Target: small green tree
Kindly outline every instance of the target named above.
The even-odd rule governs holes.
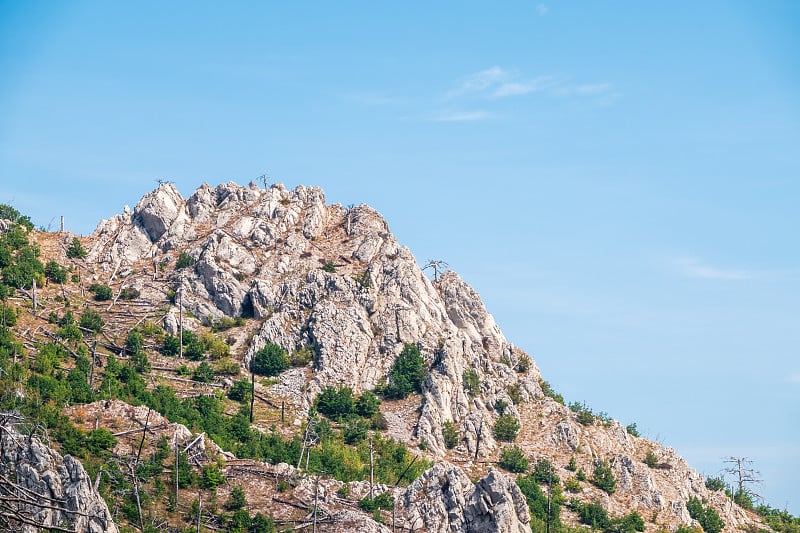
[[[95,301],[106,301],[111,300],[113,296],[113,292],[111,288],[107,285],[103,284],[93,284],[89,286],[89,291],[93,293]]]
[[[512,447],[504,447],[500,455],[499,466],[513,473],[521,473],[527,471],[529,466],[529,461],[522,450],[517,445]]]
[[[44,269],[44,273],[47,279],[55,283],[59,283],[64,284],[67,280],[67,270],[59,265],[56,261],[51,260],[46,263]]]
[[[193,266],[197,262],[192,256],[185,252],[181,252],[178,257],[175,268],[177,270]]]
[[[97,335],[102,332],[105,325],[104,321],[99,314],[90,308],[86,308],[82,314],[79,321],[80,327],[90,330]]]
[[[212,367],[208,363],[204,361],[199,364],[195,369],[192,374],[192,380],[203,383],[210,383],[214,378],[214,372]]]
[[[442,428],[442,434],[445,446],[449,449],[455,448],[457,446],[459,439],[459,432],[455,424],[449,421],[444,421]]]
[[[462,378],[462,382],[464,390],[471,396],[477,396],[480,392],[480,382],[478,374],[474,369],[468,368],[463,371]]]
[[[533,478],[539,483],[546,484],[559,484],[561,479],[556,475],[554,466],[545,458],[539,458],[534,465],[532,473]]]
[[[364,418],[371,418],[379,412],[380,399],[372,392],[370,391],[364,391],[355,403],[355,413]]]
[[[236,486],[231,489],[228,499],[225,505],[226,509],[232,511],[238,510],[244,508],[247,504],[245,494],[241,487]]]
[[[251,363],[253,372],[260,375],[271,376],[277,376],[289,366],[289,358],[287,352],[277,344],[268,342],[264,347],[256,352]]]
[[[164,337],[164,340],[161,349],[161,353],[168,356],[174,356],[179,354],[180,350],[181,341],[177,336],[169,335],[169,334]]]
[[[72,259],[85,259],[88,254],[86,250],[82,247],[80,240],[76,237],[74,237],[70,245],[67,249],[66,253],[66,257]]]
[[[333,420],[338,421],[354,413],[355,407],[355,403],[352,390],[348,387],[337,388],[327,385],[316,399],[315,404],[316,409],[322,414]]]
[[[707,477],[705,483],[706,489],[713,491],[720,491],[726,488],[724,481],[719,477]]]
[[[117,441],[116,437],[106,428],[99,428],[89,432],[86,439],[86,446],[89,452],[96,456],[101,457],[108,455],[108,451],[112,449],[116,445]]]
[[[498,417],[493,427],[493,433],[496,439],[506,442],[513,442],[516,438],[520,428],[519,422],[513,414],[505,414]]]
[[[413,392],[421,392],[423,383],[427,378],[427,371],[424,364],[424,360],[417,346],[411,343],[405,343],[404,347],[402,351],[395,361],[390,372],[390,383],[384,391],[387,397],[397,399],[404,398]]]
[[[615,492],[616,484],[616,480],[612,470],[608,463],[605,461],[601,461],[596,467],[593,473],[591,481],[594,485],[603,490],[608,494],[612,494]]]

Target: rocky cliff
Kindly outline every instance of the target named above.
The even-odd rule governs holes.
[[[0,499],[0,527],[7,531],[14,529],[27,533],[33,533],[44,530],[101,533],[118,531],[104,500],[95,490],[81,463],[69,455],[63,457],[42,442],[36,434],[37,426],[30,426],[22,433],[18,424],[22,419],[15,412],[0,413]]]
[[[718,492],[707,491],[703,478],[669,448],[631,435],[615,421],[578,422],[577,414],[543,394],[540,372],[524,352],[509,344],[476,292],[450,270],[431,282],[408,249],[398,243],[381,215],[366,205],[348,208],[326,204],[321,188],[301,186],[289,191],[278,183],[266,189],[229,183],[212,188],[204,184],[185,200],[170,183],[146,195],[134,208],[100,223],[89,239],[89,260],[97,280],[135,287],[150,301],[164,300],[164,289],[174,290],[174,303],[164,316],[165,329],[176,331],[179,302],[192,323],[212,323],[224,317],[248,316],[256,325],[250,337],[236,341],[243,365],[269,341],[290,351],[309,346],[315,355],[310,376],[290,369],[273,388],[294,401],[301,415],[324,385],[348,385],[357,392],[374,388],[385,376],[406,342],[418,344],[430,371],[417,405],[401,417],[393,435],[425,449],[431,458],[451,460],[462,466],[441,463],[413,484],[403,502],[407,513],[431,531],[492,529],[486,524],[503,523],[497,531],[528,531],[530,519],[518,489],[505,475],[493,470],[474,488],[464,471],[485,475],[484,463],[496,460],[501,449],[491,430],[502,411],[514,416],[523,426],[516,442],[532,459],[549,459],[563,480],[574,474],[566,466],[571,457],[588,474],[603,460],[611,465],[618,483],[613,495],[583,481],[574,496],[584,501],[598,501],[613,516],[637,509],[653,529],[692,523],[685,505],[690,497],[700,497],[719,512],[731,532],[749,526],[754,520]],[[442,431],[444,423],[453,423],[459,435],[454,449],[446,448]],[[193,267],[174,271],[172,266],[181,253],[192,257]],[[465,370],[477,373],[477,388],[464,387]],[[642,462],[649,453],[658,458],[657,468]]]

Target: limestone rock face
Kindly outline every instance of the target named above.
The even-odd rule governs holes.
[[[104,500],[94,489],[81,463],[70,456],[63,457],[40,441],[37,436],[22,435],[14,425],[14,414],[3,412],[0,416],[0,474],[7,479],[16,480],[19,489],[12,492],[16,495],[22,494],[25,502],[19,510],[29,523],[40,523],[40,527],[20,524],[18,532],[33,533],[49,526],[65,526],[81,532],[100,533],[118,531]],[[3,487],[0,493],[5,493],[12,488]]]
[[[421,528],[432,533],[459,531],[469,533],[530,533],[530,517],[524,496],[511,478],[492,469],[487,476],[474,485],[461,469],[443,461],[423,473],[405,492],[401,505],[407,512],[407,521],[413,529]]]
[[[203,184],[185,201],[171,184],[165,184],[143,198],[134,208],[100,223],[90,239],[89,263],[98,267],[95,277],[122,277],[134,271],[147,280],[141,290],[165,307],[162,321],[170,332],[178,332],[177,301],[183,302],[184,328],[195,319],[208,324],[226,317],[246,317],[248,321],[235,355],[245,365],[270,341],[289,351],[308,348],[314,353],[311,368],[291,368],[278,377],[269,390],[292,402],[298,426],[319,391],[327,385],[351,386],[355,393],[374,388],[388,373],[405,343],[414,343],[423,354],[429,374],[421,393],[386,415],[390,434],[415,449],[424,448],[430,458],[454,457],[479,469],[476,461],[497,459],[501,448],[491,431],[501,412],[515,416],[522,426],[516,442],[531,459],[548,458],[558,469],[563,480],[575,475],[564,467],[572,456],[589,477],[600,460],[612,465],[618,490],[610,496],[586,482],[579,496],[584,501],[599,500],[612,517],[637,509],[667,529],[691,523],[684,503],[694,495],[712,504],[729,527],[743,529],[754,524],[741,509],[728,505],[722,495],[706,490],[703,478],[668,447],[629,435],[617,421],[597,421],[585,427],[571,410],[543,394],[540,372],[525,352],[509,343],[475,291],[455,273],[447,270],[431,282],[407,247],[399,245],[382,216],[369,206],[327,205],[321,188],[300,186],[290,191],[278,183],[265,189],[228,183],[212,187]],[[460,468],[440,462],[410,486],[405,498],[410,527],[439,531],[528,531],[529,519],[516,486],[506,476],[493,471],[475,488]],[[452,423],[459,437],[454,450],[446,449],[441,431],[445,423]],[[193,266],[177,270],[174,263],[182,252],[197,260]],[[478,375],[478,390],[465,390],[464,377],[467,370]],[[642,462],[647,452],[655,452],[662,465],[652,469]],[[169,307],[164,293],[176,291]]]
[[[423,391],[423,406],[414,425],[415,437],[425,441],[432,453],[444,453],[441,426],[445,420],[457,424],[464,433],[463,449],[486,457],[497,448],[490,432],[496,414],[491,407],[498,399],[508,402],[510,411],[517,414],[506,390],[515,385],[524,399],[540,395],[535,365],[525,375],[516,372],[502,359],[513,351],[474,290],[453,272],[446,272],[435,282],[430,282],[408,249],[399,245],[379,213],[365,205],[345,209],[338,205],[327,206],[321,188],[300,186],[290,192],[278,183],[265,190],[228,183],[213,188],[203,184],[185,201],[171,184],[165,184],[142,198],[135,208],[101,223],[93,235],[90,257],[109,273],[136,267],[153,272],[153,277],[166,276],[187,312],[205,322],[242,315],[255,318],[261,323],[244,357],[245,364],[269,341],[291,351],[307,346],[313,348],[315,372],[311,383],[295,398],[299,408],[306,409],[319,390],[330,383],[350,386],[357,392],[372,388],[386,376],[405,343],[416,343],[433,369]],[[483,399],[468,397],[460,383],[466,368],[479,370]],[[194,267],[175,270],[173,263],[181,252],[196,259]],[[176,329],[175,312],[167,311],[164,322],[172,332]]]

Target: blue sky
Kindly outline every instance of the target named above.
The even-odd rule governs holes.
[[[800,514],[800,256],[800,2],[515,1],[501,2],[249,2],[0,2],[0,202],[11,203],[46,228],[65,214],[68,228],[82,235],[156,186],[156,179],[173,180],[186,197],[201,183],[247,182],[266,172],[274,182],[323,186],[329,202],[368,203],[382,212],[397,236],[420,260],[443,259],[476,288],[510,340],[533,354],[545,377],[570,400],[584,401],[676,449],[705,474],[717,474],[725,455],[750,456],[765,480],[760,490],[772,505]]]

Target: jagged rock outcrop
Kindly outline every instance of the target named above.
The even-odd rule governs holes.
[[[496,448],[490,429],[496,414],[491,407],[498,400],[507,401],[511,412],[517,414],[507,388],[517,386],[524,400],[541,395],[536,367],[521,375],[500,361],[513,350],[475,292],[453,272],[446,272],[434,283],[427,278],[409,250],[399,245],[381,215],[366,205],[345,209],[338,205],[327,206],[320,188],[300,186],[290,192],[277,183],[266,190],[229,183],[213,188],[203,184],[185,202],[170,183],[144,196],[134,209],[102,222],[92,236],[90,260],[98,261],[106,271],[116,271],[121,266],[137,264],[158,274],[167,272],[185,307],[195,316],[208,321],[243,314],[263,321],[245,356],[245,364],[267,342],[275,342],[290,351],[308,345],[315,351],[315,377],[296,399],[303,409],[325,384],[349,385],[357,391],[372,388],[385,376],[406,342],[417,343],[433,368],[425,388],[423,405],[415,431],[434,453],[443,453],[442,422],[451,421],[463,428],[465,449],[485,457]],[[482,383],[482,399],[469,397],[460,384],[466,368],[478,369]],[[183,251],[197,260],[193,268],[175,272],[170,264]],[[174,331],[174,313],[168,313],[166,323]]]
[[[461,469],[449,463],[441,462],[425,472],[408,487],[400,504],[407,516],[408,524],[414,529],[422,528],[432,533],[442,533],[456,531],[468,533],[530,533],[530,518],[525,497],[511,478],[492,469],[475,486]]]
[[[20,503],[4,497],[0,502],[0,526],[26,533],[34,533],[50,526],[57,526],[80,532],[98,533],[118,531],[104,500],[93,488],[92,483],[80,462],[69,455],[63,457],[40,441],[36,435],[21,433],[15,425],[19,418],[13,413],[1,413],[0,420],[0,495],[19,499]]]
[[[585,482],[579,497],[585,501],[599,500],[612,517],[637,509],[651,519],[650,529],[691,523],[684,503],[694,495],[713,505],[731,529],[744,529],[754,522],[741,509],[727,504],[722,494],[706,490],[702,477],[669,448],[629,435],[619,423],[606,420],[583,426],[569,409],[544,396],[538,370],[525,353],[508,342],[474,290],[452,271],[431,282],[408,249],[400,245],[379,213],[367,206],[326,205],[321,188],[300,186],[291,191],[276,183],[267,189],[230,183],[213,187],[202,185],[185,201],[170,183],[146,195],[134,208],[101,223],[89,239],[89,263],[99,266],[94,276],[124,279],[134,271],[153,281],[139,284],[144,297],[169,307],[162,320],[171,332],[178,332],[176,302],[183,302],[185,328],[193,319],[209,323],[225,317],[252,317],[239,357],[244,365],[269,341],[289,351],[309,346],[314,352],[313,369],[292,369],[282,374],[270,390],[295,403],[298,424],[316,394],[326,385],[348,385],[356,392],[373,388],[386,376],[405,342],[418,344],[430,371],[417,404],[408,408],[402,424],[388,415],[393,436],[425,449],[432,457],[456,456],[473,468],[475,459],[496,458],[500,447],[491,430],[501,410],[518,418],[522,427],[516,442],[531,458],[549,458],[564,480],[574,474],[564,469],[570,455],[589,476],[600,461],[609,462],[617,480],[617,492],[612,496]],[[474,488],[462,469],[442,462],[414,482],[405,497],[407,514],[432,531],[465,530],[527,531],[529,521],[516,486],[504,474],[492,473]],[[459,439],[453,451],[446,450],[441,429],[446,422],[454,423]],[[478,391],[466,391],[462,381],[467,370],[478,373]],[[175,270],[175,260],[182,252],[197,260],[193,267]],[[650,468],[642,462],[648,450],[659,456],[660,467]],[[176,293],[167,302],[167,287]]]

